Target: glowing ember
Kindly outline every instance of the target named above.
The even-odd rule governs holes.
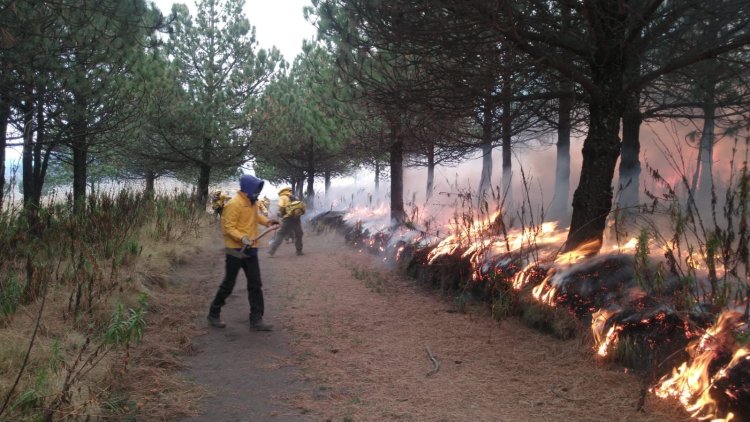
[[[717,415],[719,409],[711,394],[717,381],[726,377],[730,369],[742,361],[750,358],[750,350],[745,346],[734,351],[732,359],[728,363],[717,368],[715,361],[720,353],[730,350],[736,347],[732,333],[740,324],[742,313],[727,311],[721,314],[716,324],[707,330],[700,339],[688,346],[687,350],[690,356],[689,360],[673,370],[672,374],[664,377],[660,380],[657,386],[650,390],[663,399],[669,397],[678,399],[689,413],[703,420],[710,419],[714,421],[731,421],[735,416],[731,413],[723,417]]]

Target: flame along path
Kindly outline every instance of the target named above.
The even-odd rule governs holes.
[[[689,419],[677,405],[647,395],[643,413],[635,410],[642,389],[636,378],[619,369],[602,367],[594,361],[589,342],[561,341],[523,326],[515,318],[496,323],[483,306],[457,313],[454,302],[415,284],[413,280],[395,274],[381,264],[379,258],[350,249],[339,236],[328,234],[315,235],[308,229],[305,238],[305,256],[297,257],[289,244],[281,248],[273,259],[262,256],[264,276],[266,289],[274,296],[277,308],[270,310],[276,322],[281,321],[290,343],[292,363],[298,368],[308,389],[285,396],[289,403],[314,420],[380,421],[385,420],[448,421],[682,421]],[[440,361],[439,369],[436,373],[426,348]]]

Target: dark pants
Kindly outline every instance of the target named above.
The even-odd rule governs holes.
[[[302,252],[303,245],[302,240],[303,234],[300,217],[287,217],[282,220],[280,229],[279,229],[270,243],[270,254],[274,254],[280,245],[286,239],[292,237],[294,240],[296,250],[298,253]]]
[[[264,312],[264,302],[258,257],[257,255],[241,258],[230,255],[226,255],[226,264],[225,277],[221,284],[211,305],[210,310],[210,315],[218,317],[227,297],[229,297],[233,290],[239,270],[243,269],[247,279],[247,283],[248,299],[250,307],[250,322],[256,322],[262,319]]]

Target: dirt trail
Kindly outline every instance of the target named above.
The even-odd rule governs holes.
[[[305,256],[295,257],[293,245],[282,245],[274,258],[261,254],[261,268],[267,300],[266,320],[279,328],[271,333],[248,332],[245,284],[240,281],[225,310],[226,330],[213,330],[196,340],[200,353],[190,358],[188,375],[216,393],[204,400],[206,415],[189,421],[268,421],[286,420],[379,421],[383,420],[456,421],[681,421],[687,418],[672,405],[648,396],[643,413],[635,411],[640,389],[636,378],[622,372],[599,367],[579,341],[561,341],[530,329],[511,319],[498,324],[480,307],[463,314],[456,312],[453,303],[380,265],[377,258],[347,248],[340,237],[330,234],[314,235],[310,229],[305,234]],[[218,250],[190,265],[189,276],[196,281],[196,289],[211,297],[223,273],[222,251]],[[426,348],[435,355],[441,366],[435,374]]]

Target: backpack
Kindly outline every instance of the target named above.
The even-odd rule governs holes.
[[[294,196],[290,196],[290,202],[286,206],[286,217],[299,217],[306,213],[306,206],[304,202],[298,199]]]

